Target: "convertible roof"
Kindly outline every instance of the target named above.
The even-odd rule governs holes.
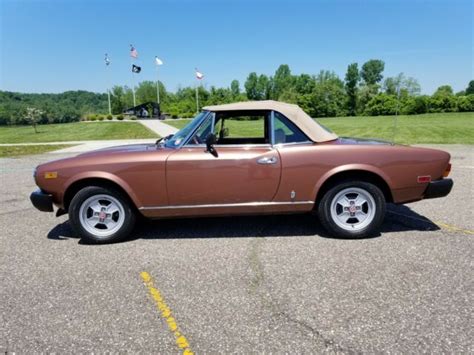
[[[227,111],[254,110],[271,110],[279,112],[285,116],[294,123],[314,142],[324,142],[334,140],[338,138],[337,135],[327,130],[319,124],[307,114],[297,105],[270,100],[264,101],[250,101],[204,107],[203,109],[214,112]]]

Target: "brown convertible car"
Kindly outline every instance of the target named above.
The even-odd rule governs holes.
[[[31,200],[34,206],[42,211],[53,212],[53,205],[58,207],[57,216],[68,212],[71,225],[80,236],[90,242],[101,243],[112,242],[124,239],[131,233],[138,215],[153,218],[217,216],[316,212],[322,224],[331,235],[339,237],[364,237],[377,233],[384,218],[386,203],[403,203],[429,198],[447,196],[453,185],[452,180],[446,178],[450,170],[450,155],[443,151],[399,145],[373,140],[339,137],[320,125],[297,106],[273,101],[257,101],[205,107],[189,124],[175,134],[159,140],[154,144],[132,145],[109,148],[43,164],[37,167],[33,177],[40,189],[32,193]]]

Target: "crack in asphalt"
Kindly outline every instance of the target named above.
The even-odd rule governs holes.
[[[265,281],[264,268],[260,258],[261,249],[267,239],[263,236],[263,232],[271,225],[271,221],[263,226],[256,236],[250,243],[248,257],[249,266],[252,273],[252,276],[249,282],[249,290],[251,295],[257,295],[260,299],[264,307],[271,311],[271,316],[275,319],[280,319],[295,326],[303,335],[312,334],[314,339],[324,346],[326,351],[349,353],[361,353],[361,352],[342,346],[333,340],[323,335],[321,331],[301,320],[296,319],[290,314],[282,309],[271,295],[269,289],[265,287],[264,282]]]

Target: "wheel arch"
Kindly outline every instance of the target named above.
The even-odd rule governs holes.
[[[383,172],[373,167],[359,166],[350,166],[342,167],[327,173],[321,178],[315,188],[313,196],[315,197],[315,206],[316,209],[321,199],[329,189],[340,181],[349,180],[355,180],[373,183],[375,185],[380,188],[385,198],[386,202],[393,203],[393,197],[390,186],[390,180]]]
[[[138,210],[140,203],[138,199],[126,182],[114,175],[110,176],[102,173],[96,175],[76,176],[73,180],[69,181],[63,195],[63,206],[65,211],[68,211],[69,206],[74,196],[83,188],[89,186],[95,186],[107,188],[107,187],[115,189],[121,192],[128,198],[131,203],[132,208]]]

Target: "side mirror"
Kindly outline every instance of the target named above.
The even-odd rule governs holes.
[[[212,133],[211,133],[207,136],[206,141],[206,151],[212,154],[213,156],[218,157],[218,154],[215,148],[214,149],[214,145],[216,142],[216,136]]]

